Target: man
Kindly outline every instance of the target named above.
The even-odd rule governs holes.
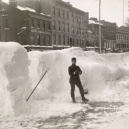
[[[79,88],[81,96],[83,101],[87,101],[89,100],[84,97],[84,92],[80,79],[79,75],[83,74],[82,73],[82,72],[79,66],[76,66],[76,58],[72,58],[72,60],[71,58],[72,64],[68,69],[70,77],[70,82],[69,80],[71,87],[71,93],[72,101],[75,102],[76,102],[75,97],[75,93],[74,95],[75,89],[75,85]]]

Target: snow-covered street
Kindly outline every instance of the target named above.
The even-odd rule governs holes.
[[[129,122],[129,53],[115,54],[103,54],[101,55],[92,51],[85,52],[80,48],[71,48],[63,50],[41,52],[37,51],[33,51],[28,53],[23,47],[16,43],[8,42],[10,43],[1,43],[0,46],[0,129],[128,129],[129,125],[128,120]],[[82,70],[83,74],[82,73],[81,78],[84,89],[88,89],[89,93],[86,97],[90,100],[87,104],[82,103],[80,95],[78,90],[76,87],[76,97],[77,103],[72,103],[70,95],[70,88],[69,79],[68,68],[71,64],[71,58],[76,56],[77,60],[77,65],[79,65]],[[48,71],[47,73],[28,102],[26,100],[46,70]]]

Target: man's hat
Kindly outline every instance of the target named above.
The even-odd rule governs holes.
[[[75,61],[76,61],[76,58],[74,57],[70,60]]]

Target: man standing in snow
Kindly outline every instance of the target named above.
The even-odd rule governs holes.
[[[76,58],[72,58],[72,60],[71,58],[72,64],[68,69],[70,77],[70,82],[69,80],[71,87],[71,93],[72,101],[75,102],[76,102],[75,97],[75,93],[74,95],[75,89],[75,85],[79,88],[81,96],[83,101],[87,101],[89,100],[85,98],[84,93],[83,87],[81,83],[80,77],[79,77],[82,73],[82,72],[79,66],[76,66]]]

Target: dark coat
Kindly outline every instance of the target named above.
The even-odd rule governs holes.
[[[76,73],[75,72],[77,69],[80,73],[81,75],[82,73],[82,72],[79,66],[73,65],[72,65],[68,68],[69,76],[70,74],[70,78],[69,82],[72,83],[78,83],[79,82],[80,84],[80,79],[79,74],[74,74]]]

